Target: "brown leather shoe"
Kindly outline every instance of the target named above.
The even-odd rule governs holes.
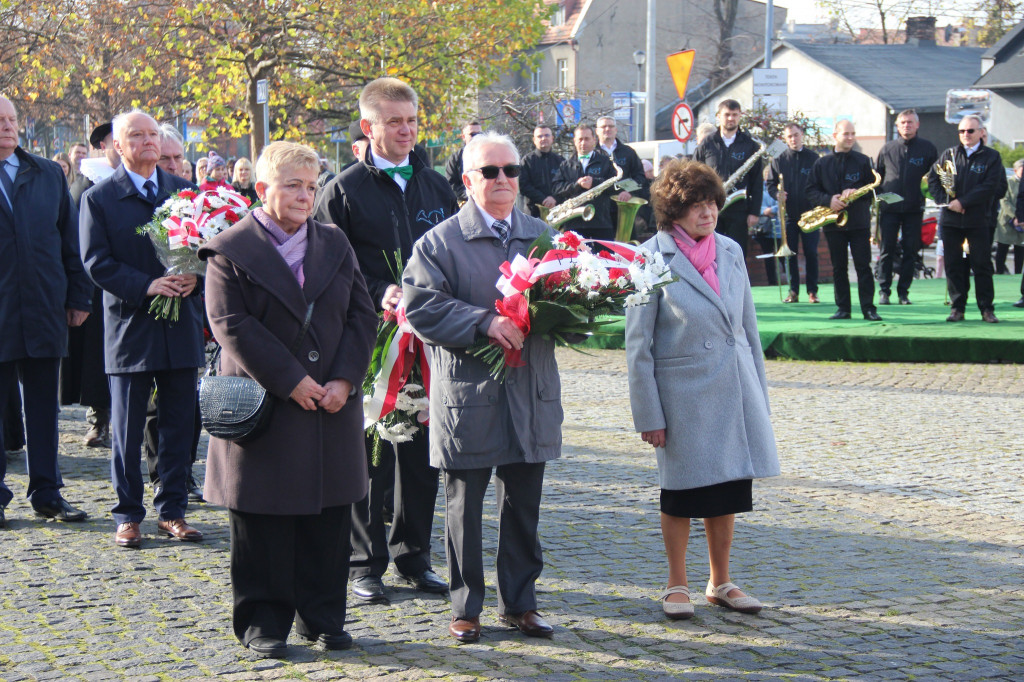
[[[449,627],[449,633],[457,640],[461,643],[470,643],[478,641],[480,637],[481,628],[478,616],[473,618],[454,618]]]
[[[158,530],[164,534],[182,541],[194,542],[203,540],[203,536],[202,532],[188,525],[184,518],[180,518],[166,521],[162,520],[158,521]]]
[[[960,310],[953,309],[950,314],[946,319],[947,322],[958,322],[964,320],[964,312]]]
[[[989,323],[998,323],[1001,321],[995,316],[994,311],[990,310],[986,310],[981,312],[981,316],[983,321]]]
[[[809,293],[808,295],[808,299],[810,303],[815,304],[820,303],[820,299],[816,293]]]
[[[138,548],[141,544],[142,536],[139,522],[127,522],[118,525],[116,531],[114,540],[115,544],[121,547],[132,548]]]
[[[799,302],[799,297],[798,293],[793,291],[789,291],[788,295],[786,297],[783,302],[786,303],[794,303]]]
[[[513,628],[517,628],[523,633],[531,637],[541,637],[550,638],[553,634],[553,629],[539,614],[536,610],[532,610],[519,614],[501,614],[498,618],[500,623]]]

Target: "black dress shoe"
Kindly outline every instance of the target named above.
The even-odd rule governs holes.
[[[829,319],[837,320],[840,319],[851,319],[851,314],[849,311],[837,310],[834,314],[829,317]]]
[[[359,577],[352,581],[352,591],[354,596],[363,601],[370,603],[388,604],[389,600],[386,594],[384,586],[381,578],[372,575]]]
[[[899,304],[902,305],[911,305],[912,303],[907,296],[900,296],[899,299]]]
[[[203,491],[196,481],[191,471],[190,471],[187,478],[186,485],[188,493],[188,497],[189,501],[200,503],[205,502],[203,495]]]
[[[266,658],[286,658],[288,651],[288,645],[282,640],[271,637],[256,637],[245,646],[249,649],[261,657]]]
[[[953,309],[950,314],[946,319],[947,322],[958,322],[964,320],[964,311]]]
[[[353,638],[348,632],[344,631],[338,634],[320,634],[319,636],[305,633],[298,633],[300,637],[312,642],[319,642],[327,650],[345,650],[350,649],[353,643]]]
[[[999,323],[999,319],[995,316],[994,311],[990,310],[985,310],[981,312],[982,320],[987,323]]]
[[[528,636],[550,638],[553,634],[553,629],[540,615],[536,610],[532,610],[519,614],[502,614],[498,616],[499,622],[509,627],[516,628]]]
[[[878,301],[880,305],[890,305],[890,295],[884,292],[880,292]]]
[[[34,504],[32,505],[37,515],[61,521],[74,522],[84,521],[87,517],[87,512],[73,507],[61,497],[56,500],[47,504]]]
[[[5,506],[0,506],[0,529],[6,528]]]
[[[1024,308],[1024,297],[1023,297],[1011,305],[1014,307],[1020,308]]]
[[[869,310],[863,314],[864,319],[870,321],[882,321],[883,318],[874,310]]]
[[[442,579],[431,570],[427,569],[420,573],[415,575],[400,574],[400,578],[411,585],[417,590],[430,593],[444,593],[448,591],[449,587]]]

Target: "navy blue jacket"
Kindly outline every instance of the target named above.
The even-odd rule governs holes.
[[[57,358],[67,354],[67,308],[90,312],[93,287],[83,269],[78,246],[78,222],[64,173],[58,164],[26,152],[19,147],[14,152],[20,163],[13,185],[13,212],[0,195],[0,330],[0,363],[30,358]]]
[[[137,234],[137,229],[150,221],[156,208],[173,194],[183,189],[196,189],[192,183],[157,169],[158,191],[156,205],[151,204],[140,194],[122,165],[109,177],[88,190],[82,197],[80,212],[80,233],[82,257],[89,276],[104,292],[105,367],[108,374],[190,368],[204,365],[200,285],[182,301],[179,320],[173,324],[156,318],[147,311],[152,300],[146,293],[152,281],[164,275],[165,268],[158,259],[149,237]]]

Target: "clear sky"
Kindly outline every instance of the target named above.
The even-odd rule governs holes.
[[[789,19],[793,19],[798,23],[824,23],[827,19],[827,12],[816,7],[815,0],[776,0],[774,4],[778,7],[785,7],[788,11],[787,15]]]

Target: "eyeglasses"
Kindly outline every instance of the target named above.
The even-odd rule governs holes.
[[[521,165],[517,164],[511,164],[500,167],[492,165],[467,170],[467,172],[479,171],[485,179],[492,180],[497,178],[500,172],[504,172],[505,177],[510,179],[519,177],[521,170]]]
[[[962,134],[966,133],[969,134],[973,134],[975,133],[977,129],[973,128],[970,128],[966,129],[959,129],[958,133]]]

